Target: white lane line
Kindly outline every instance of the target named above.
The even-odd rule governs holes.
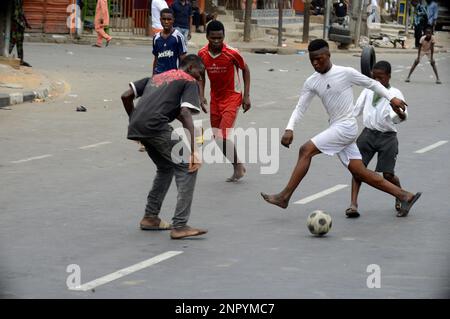
[[[446,140],[441,140],[443,141],[439,141],[433,144],[423,148],[416,151],[414,152],[420,154],[427,152],[445,144],[449,142]]]
[[[53,156],[52,154],[44,154],[46,155],[37,156],[28,158],[15,161],[10,162],[13,163],[15,163],[13,164],[27,162],[29,161],[41,159]]]
[[[395,70],[392,72],[397,73],[405,71],[401,69],[399,70]]]
[[[335,192],[347,187],[348,185],[343,184],[339,184],[330,188],[315,194],[302,199],[294,203],[295,204],[305,204]]]
[[[266,106],[275,104],[277,102],[273,101],[269,101],[271,102],[268,102],[260,104],[255,104],[259,107]]]
[[[101,142],[94,144],[88,145],[79,147],[79,149],[86,149],[93,148],[103,145],[110,144],[113,142],[107,141],[103,141],[105,142]]]
[[[76,287],[69,288],[69,290],[82,291],[88,291],[97,287],[118,279],[135,272],[156,264],[163,261],[180,254],[184,252],[181,251],[168,251],[154,257],[131,266],[117,271],[113,273],[109,274],[97,279]]]

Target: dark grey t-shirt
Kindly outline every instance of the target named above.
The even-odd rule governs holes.
[[[135,97],[141,97],[131,115],[128,130],[128,139],[138,140],[152,136],[155,132],[168,129],[168,124],[174,120],[179,115],[181,107],[187,107],[194,113],[200,113],[199,88],[195,79],[185,72],[180,70],[172,70],[155,75],[151,78],[145,78],[135,82],[131,82],[130,85],[134,92]]]

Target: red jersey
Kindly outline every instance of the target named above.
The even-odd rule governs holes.
[[[211,93],[211,100],[224,100],[229,99],[233,95],[237,95],[241,96],[241,91],[239,73],[239,69],[245,69],[245,62],[239,51],[229,46],[224,43],[221,53],[214,56],[209,50],[207,45],[198,52],[198,55],[202,60],[204,64],[210,81]]]

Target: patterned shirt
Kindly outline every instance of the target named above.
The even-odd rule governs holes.
[[[172,33],[165,39],[161,35],[162,31],[156,34],[153,39],[153,54],[156,59],[156,63],[154,71],[154,74],[159,74],[172,69],[177,69],[179,65],[179,60],[182,55],[186,54],[187,50],[184,40],[183,36],[178,30],[174,29]]]

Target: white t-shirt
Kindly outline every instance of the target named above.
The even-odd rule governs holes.
[[[354,113],[355,117],[359,116],[363,113],[363,122],[364,126],[372,130],[376,130],[382,132],[391,132],[389,131],[398,132],[391,117],[393,111],[389,101],[382,97],[373,107],[373,100],[374,92],[370,90],[366,89],[363,90],[356,103]],[[404,97],[400,90],[390,87],[388,90],[397,97],[404,100]],[[408,114],[405,109],[406,117]]]
[[[159,29],[163,29],[162,25],[160,21],[160,11],[165,8],[169,8],[165,0],[153,0],[152,3],[151,8],[152,24],[152,28]]]
[[[311,75],[305,82],[298,102],[285,129],[293,130],[295,125],[303,116],[305,112],[310,105],[312,100],[315,95],[319,96],[329,116],[329,121],[330,125],[336,122],[351,119],[355,119],[354,114],[353,94],[352,85],[358,85],[373,90],[390,101],[395,95],[389,91],[380,83],[362,74],[353,68],[333,65],[327,73],[323,74],[316,72]]]

